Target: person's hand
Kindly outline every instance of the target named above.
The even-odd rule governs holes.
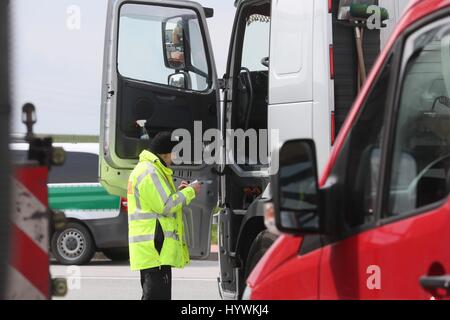
[[[199,191],[200,193],[201,187],[201,183],[199,182],[189,185],[193,188],[194,188],[196,195],[198,195]]]
[[[189,183],[186,181],[182,181],[178,188],[178,190],[182,190],[189,186]]]

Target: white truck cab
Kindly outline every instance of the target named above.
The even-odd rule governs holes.
[[[184,129],[190,136],[183,135],[181,141],[189,140],[191,147],[183,150],[183,154],[203,155],[217,139],[225,138],[231,132],[241,132],[233,137],[236,143],[219,145],[212,154],[221,161],[212,162],[202,157],[173,166],[176,182],[199,180],[209,181],[195,200],[184,210],[187,240],[192,257],[205,258],[209,255],[213,215],[217,213],[219,232],[220,292],[224,298],[240,298],[247,276],[276,238],[264,229],[264,205],[270,196],[265,191],[269,181],[270,153],[283,141],[301,138],[315,139],[319,169],[323,168],[336,136],[358,92],[359,82],[354,26],[338,20],[340,1],[312,0],[236,0],[237,9],[231,41],[226,75],[218,80],[207,22],[213,11],[191,1],[161,0],[109,0],[104,61],[100,149],[100,181],[110,194],[125,197],[128,176],[136,164],[140,153],[157,132]],[[366,68],[370,68],[381,48],[380,30],[365,30],[363,45]]]

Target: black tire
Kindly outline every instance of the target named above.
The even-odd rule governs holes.
[[[249,250],[245,265],[245,270],[244,277],[245,281],[242,280],[241,293],[245,287],[245,282],[251,272],[263,256],[268,250],[278,237],[266,230],[260,232],[253,242]]]
[[[63,230],[55,232],[52,237],[51,244],[51,249],[54,256],[58,262],[64,265],[83,265],[89,263],[93,257],[96,251],[96,248],[94,240],[88,229],[82,224],[75,222],[69,222]]]
[[[129,252],[128,248],[114,248],[112,249],[105,249],[103,250],[103,254],[109,259],[112,261],[119,262],[124,262],[129,260]]]

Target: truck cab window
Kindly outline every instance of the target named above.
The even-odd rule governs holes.
[[[251,71],[266,71],[268,70],[267,66],[263,64],[263,61],[268,61],[269,53],[270,18],[269,16],[253,14],[247,17],[247,21],[244,38],[241,66],[247,68]]]
[[[136,4],[124,4],[121,9],[119,31],[118,54],[118,71],[124,77],[142,81],[171,86],[180,86],[175,79],[173,83],[168,82],[169,76],[175,73],[183,73],[187,84],[184,88],[199,91],[205,91],[208,87],[209,78],[207,60],[199,21],[196,13],[191,10]]]
[[[395,136],[391,175],[389,205],[387,217],[411,213],[423,207],[445,199],[450,191],[450,65],[450,28],[447,20],[446,24],[425,33],[410,41],[413,45],[413,53],[406,65],[399,103],[399,108]]]

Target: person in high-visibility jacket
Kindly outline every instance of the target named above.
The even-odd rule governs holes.
[[[176,190],[173,180],[173,171],[168,167],[173,163],[174,157],[173,149],[176,144],[171,138],[171,134],[167,132],[160,132],[150,141],[149,150],[144,150],[140,155],[139,161],[129,178],[127,196],[128,205],[130,266],[132,271],[141,271],[142,300],[171,300],[171,267],[182,268],[190,262],[188,248],[185,241],[182,208],[190,203],[200,190],[200,183],[190,185],[184,180]]]

